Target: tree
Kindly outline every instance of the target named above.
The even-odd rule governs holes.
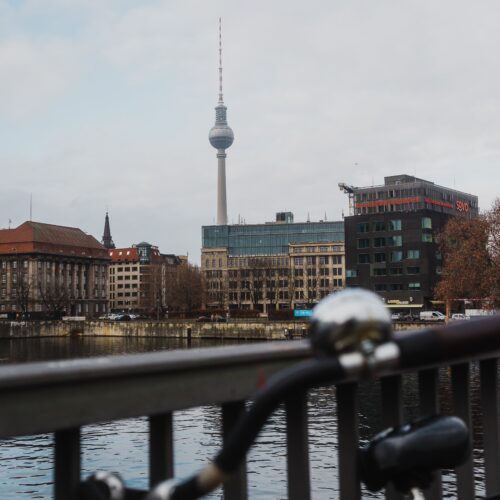
[[[31,290],[31,281],[29,278],[28,273],[24,272],[19,275],[19,278],[17,284],[17,290],[16,299],[17,305],[23,314],[27,313],[29,310],[29,306],[31,298],[30,294]]]
[[[201,308],[203,300],[204,290],[204,282],[202,274],[198,266],[187,264],[181,264],[172,271],[167,281],[166,290],[166,294],[167,306],[170,310],[174,310],[188,312]]]
[[[450,219],[438,238],[440,250],[443,258],[442,277],[435,290],[437,297],[443,300],[450,300],[459,298],[468,299],[489,299],[490,303],[498,301],[499,273],[499,248],[498,243],[500,239],[499,230],[500,224],[499,217],[500,209],[498,199],[491,211],[472,219],[464,217],[455,217]]]
[[[70,311],[72,302],[70,295],[66,286],[57,279],[54,283],[47,283],[44,288],[39,281],[38,286],[39,292],[46,311],[53,316],[59,316],[64,313]]]

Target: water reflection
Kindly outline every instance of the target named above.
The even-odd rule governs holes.
[[[82,467],[84,476],[98,469],[119,471],[130,486],[146,488],[147,484],[147,454],[148,430],[146,417],[86,426],[82,431]],[[52,482],[53,464],[52,449],[53,439],[51,435],[0,440],[0,499],[34,498],[41,499],[52,498]],[[0,341],[0,358],[5,362],[22,362],[187,348],[186,341],[178,339],[118,338],[22,339]],[[310,459],[313,500],[338,499],[337,454],[337,432],[334,388],[320,388],[311,391],[308,400]],[[221,442],[221,408],[210,405],[174,413],[175,448],[175,472],[177,477],[185,477],[201,467],[215,454]],[[251,498],[286,499],[286,441],[284,409],[279,408],[266,425],[248,457],[248,471],[249,493]],[[380,385],[377,381],[360,385],[360,438],[363,443],[381,429]],[[403,379],[405,418],[415,418],[418,414],[418,381],[416,375],[408,375]],[[478,369],[474,366],[472,371],[474,435],[476,442],[481,443],[480,410],[478,388]],[[452,407],[449,372],[440,370],[440,397],[443,413],[450,414]],[[478,495],[483,493],[483,457],[479,450],[474,451]],[[454,474],[447,472],[444,477],[444,498],[454,498]],[[193,339],[192,347],[203,347],[236,343],[217,340],[203,341]],[[376,495],[363,492],[363,498],[384,498],[381,494]],[[222,498],[221,491],[213,493],[209,498]]]

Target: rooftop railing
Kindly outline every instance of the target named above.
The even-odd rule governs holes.
[[[1,366],[0,371],[0,438],[48,433],[54,433],[54,496],[56,500],[71,500],[76,498],[76,490],[81,474],[81,428],[86,425],[119,419],[143,416],[149,416],[149,481],[151,485],[173,476],[175,459],[172,415],[176,411],[208,404],[220,405],[222,409],[222,436],[226,436],[256,389],[270,375],[313,354],[306,340],[293,342],[279,342],[96,358]],[[421,415],[439,411],[438,388],[438,369],[443,366],[450,366],[454,412],[471,427],[471,362],[478,361],[480,373],[480,392],[484,438],[485,488],[487,494],[500,493],[500,448],[497,359],[500,352],[489,352],[487,343],[483,343],[474,356],[453,353],[445,362],[418,366],[414,369],[418,374]],[[336,387],[338,435],[339,487],[341,500],[355,500],[361,497],[360,482],[356,466],[358,442],[358,386],[356,380],[345,380]],[[311,499],[311,484],[309,474],[309,457],[308,440],[307,395],[298,394],[286,402],[288,499]],[[385,427],[400,423],[402,418],[402,371],[393,371],[381,379],[382,419]],[[456,470],[457,498],[471,500],[474,496],[474,470],[472,458]],[[224,484],[224,499],[247,499],[247,468],[244,463],[235,475]],[[485,326],[500,332],[500,316],[486,320],[470,322],[466,330],[480,338]],[[442,499],[442,484],[438,479],[427,493],[431,500]],[[403,497],[390,488],[386,492],[386,498],[393,500]]]

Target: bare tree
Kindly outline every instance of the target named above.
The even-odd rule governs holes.
[[[16,301],[18,308],[22,311],[23,315],[29,312],[29,307],[31,299],[31,282],[28,273],[20,273],[17,285]]]
[[[39,281],[38,287],[41,298],[44,305],[44,309],[53,316],[58,316],[66,312],[71,308],[72,300],[68,291],[67,287],[58,280],[54,281],[56,282],[49,283],[48,282],[44,288]]]
[[[169,308],[175,310],[189,312],[201,308],[203,300],[204,290],[204,282],[202,274],[198,266],[188,264],[178,266],[172,276],[167,288],[167,303]]]

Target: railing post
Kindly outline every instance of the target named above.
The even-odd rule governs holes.
[[[381,378],[381,385],[382,413],[382,420],[384,428],[400,425],[402,422],[402,398],[401,394],[402,388],[402,377],[398,375]],[[403,495],[397,491],[391,483],[386,489],[386,499],[391,500],[403,500]]]
[[[172,413],[167,413],[150,416],[149,419],[149,478],[150,488],[162,481],[173,477],[174,473],[173,429],[173,420]]]
[[[439,373],[438,369],[429,369],[418,372],[419,390],[420,415],[424,416],[436,414],[439,412],[439,400],[438,396],[439,378]],[[425,498],[429,500],[442,500],[442,474],[440,470],[435,473],[435,478],[431,486],[424,491],[426,496]]]
[[[500,460],[499,451],[500,447],[499,430],[498,380],[498,359],[489,359],[480,362],[481,405],[483,416],[483,437],[485,472],[485,478],[486,494],[490,496],[496,494],[500,493]]]
[[[71,429],[56,431],[54,437],[55,441],[54,446],[55,457],[54,476],[54,496],[55,500],[76,500],[77,496],[77,487],[80,482],[81,463],[80,448],[80,428],[73,428]]]
[[[223,488],[224,492],[224,500],[245,500],[248,498],[247,489],[247,476],[246,459],[238,469],[228,480],[224,482]],[[223,440],[225,440],[227,436],[237,421],[240,416],[245,410],[245,405],[244,401],[234,402],[222,404],[222,422]]]
[[[286,400],[285,404],[286,416],[287,442],[287,454],[288,500],[309,500],[310,496],[310,483],[309,460],[308,437],[307,397],[307,393],[300,393]]]
[[[463,363],[451,367],[451,374],[454,410],[457,416],[461,418],[465,423],[470,431],[471,439],[473,434],[472,425],[470,401],[470,367],[469,363]],[[458,500],[469,500],[474,498],[474,482],[473,459],[471,455],[465,464],[456,469],[457,481],[457,494]]]
[[[336,387],[337,410],[338,459],[339,461],[339,478],[340,500],[359,500],[361,497],[359,473],[357,463],[357,457],[359,441],[358,429],[359,425],[358,410],[358,386],[356,383],[340,384]]]

